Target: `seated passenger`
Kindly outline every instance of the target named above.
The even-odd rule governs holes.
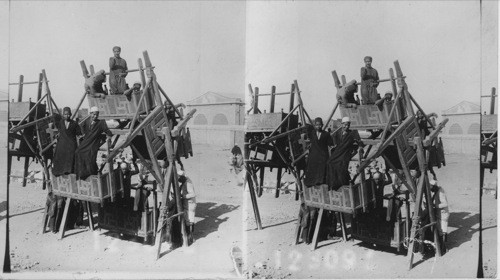
[[[141,83],[137,81],[133,84],[133,87],[124,91],[123,93],[127,98],[130,102],[132,94],[137,94],[141,92]]]
[[[380,108],[378,109],[382,110],[384,102],[385,103],[389,103],[392,99],[393,95],[391,91],[387,91],[384,96],[384,98],[379,99],[374,103]]]
[[[86,93],[93,97],[99,98],[103,98],[108,94],[103,88],[102,84],[106,82],[106,77],[105,72],[104,70],[100,70],[93,75],[86,79],[85,82],[84,86]]]
[[[337,92],[337,100],[339,104],[347,108],[356,108],[358,104],[360,103],[355,100],[354,95],[358,90],[357,84],[356,80],[352,80],[340,88]]]

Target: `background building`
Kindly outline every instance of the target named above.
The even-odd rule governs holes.
[[[192,108],[197,110],[189,126],[191,134],[191,139],[193,143],[208,144],[214,146],[226,148],[231,148],[237,143],[243,150],[244,134],[244,121],[245,113],[243,95],[241,97],[234,95],[223,95],[213,92],[208,92],[186,103],[187,108],[185,112],[189,112]]]
[[[479,157],[480,141],[480,106],[476,104],[467,101],[463,101],[458,104],[442,112],[442,118],[448,118],[449,120],[442,132],[441,136],[443,141],[445,153],[457,153],[470,155]]]

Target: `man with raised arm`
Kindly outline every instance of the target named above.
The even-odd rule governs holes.
[[[377,99],[377,89],[379,82],[379,78],[377,70],[371,66],[372,61],[372,57],[368,56],[364,57],[365,67],[361,67],[361,93],[363,104],[374,104]]]

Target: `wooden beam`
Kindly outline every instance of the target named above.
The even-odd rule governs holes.
[[[36,124],[52,118],[53,118],[53,116],[49,116],[51,115],[44,117],[33,121],[25,124],[16,126],[10,129],[10,133],[15,133],[21,130],[31,126],[36,125]]]
[[[411,116],[406,119],[405,120],[384,142],[380,145],[375,153],[370,156],[368,156],[366,160],[358,167],[358,172],[361,172],[371,161],[373,159],[379,156],[395,138],[398,135],[412,122],[413,122],[415,117]]]
[[[436,139],[441,131],[449,120],[448,118],[445,118],[436,128],[434,131],[432,131],[428,138],[423,141],[424,148],[425,147],[430,147],[435,138]]]
[[[163,108],[162,106],[157,106],[152,112],[152,113],[145,118],[128,136],[124,142],[120,145],[114,149],[112,151],[109,156],[113,158],[118,154],[119,150],[129,145],[132,140],[139,134],[144,127],[145,126],[149,124]]]

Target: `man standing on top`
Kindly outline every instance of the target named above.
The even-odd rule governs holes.
[[[91,175],[97,175],[98,171],[97,161],[97,156],[100,146],[104,143],[103,134],[106,134],[110,138],[112,134],[104,120],[98,119],[99,115],[99,111],[97,107],[92,107],[90,110],[90,117],[82,125],[82,131],[84,134],[84,138],[75,152],[75,171],[77,179],[85,179]]]
[[[364,57],[365,67],[361,67],[361,95],[363,100],[363,104],[374,104],[377,99],[377,89],[379,82],[378,83],[379,78],[378,73],[376,69],[372,68],[371,64],[372,62],[372,57],[368,56]]]
[[[336,191],[343,185],[349,185],[350,180],[351,180],[348,169],[351,158],[355,154],[360,143],[360,137],[357,130],[350,130],[350,121],[349,117],[344,117],[342,120],[342,129],[338,130],[333,136],[333,143],[334,149],[331,154],[327,164],[326,181],[330,190],[332,189]]]
[[[127,85],[125,79],[127,75],[127,70],[128,70],[126,61],[120,57],[121,48],[116,45],[113,49],[114,56],[109,58],[110,74],[109,80],[110,86],[110,90],[111,94],[123,94],[127,88]]]

